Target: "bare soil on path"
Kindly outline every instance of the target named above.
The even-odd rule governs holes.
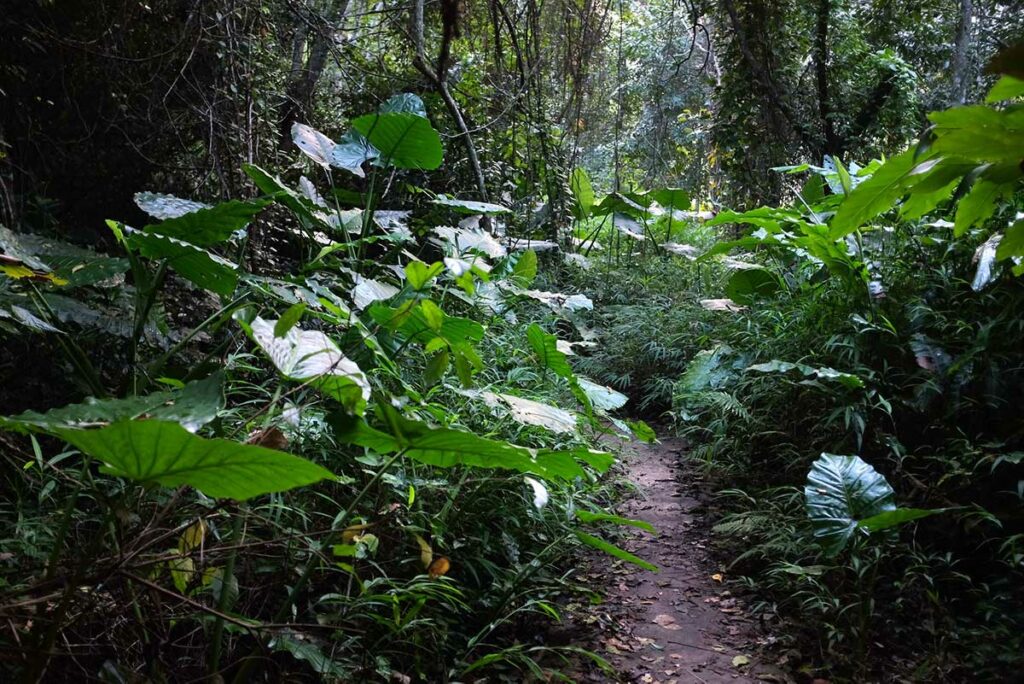
[[[566,606],[566,629],[572,642],[609,660],[619,673],[617,681],[650,684],[706,684],[792,681],[787,675],[758,657],[772,641],[748,614],[743,601],[725,585],[724,570],[712,557],[704,513],[708,493],[697,475],[683,463],[684,441],[668,438],[656,444],[628,444],[622,460],[638,493],[616,509],[620,516],[643,519],[654,526],[656,534],[630,528],[620,546],[659,567],[656,574],[600,554],[588,554],[578,577],[602,594],[603,601],[593,605],[574,603]],[[571,678],[580,682],[609,682],[617,679],[595,667],[581,662]]]

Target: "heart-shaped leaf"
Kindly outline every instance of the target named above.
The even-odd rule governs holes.
[[[108,473],[142,482],[151,482],[170,487],[185,485],[192,486],[210,497],[243,500],[263,494],[283,491],[334,477],[328,470],[307,460],[279,451],[222,439],[206,439],[190,433],[177,423],[154,420],[133,420],[117,422],[101,429],[87,430],[59,427],[51,432],[86,453],[104,462]]]
[[[824,453],[812,464],[805,489],[806,510],[814,531],[814,536],[824,548],[828,555],[836,555],[848,544],[860,528],[860,522],[886,512],[895,511],[894,492],[884,477],[870,465],[857,456],[846,456]]]

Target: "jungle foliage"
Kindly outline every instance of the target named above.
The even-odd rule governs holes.
[[[569,594],[601,599],[574,571],[582,548],[654,573],[660,569],[620,547],[617,528],[651,526],[613,514],[620,491],[615,439],[657,440],[646,420],[688,438],[687,466],[705,470],[717,488],[713,527],[731,589],[748,593],[756,617],[780,639],[769,655],[797,676],[847,681],[1002,681],[1019,673],[1024,645],[1024,434],[1020,417],[1024,377],[1024,17],[1010,0],[602,1],[597,0],[371,3],[350,0],[29,2],[0,12],[0,399],[0,618],[1,668],[26,681],[552,681],[570,660],[615,677],[601,654],[539,638]]]

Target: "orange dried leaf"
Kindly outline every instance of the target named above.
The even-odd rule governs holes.
[[[445,557],[441,556],[433,560],[427,568],[428,575],[433,579],[437,579],[439,577],[447,574],[450,568],[450,561]]]

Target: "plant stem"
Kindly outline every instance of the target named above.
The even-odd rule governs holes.
[[[217,603],[217,609],[220,614],[216,617],[213,630],[211,648],[209,672],[212,678],[219,671],[223,641],[224,622],[223,615],[230,607],[230,601],[231,597],[229,589],[233,581],[239,543],[243,535],[245,515],[245,509],[236,512],[232,528],[232,541],[235,545],[228,557],[221,576],[220,593]]]
[[[319,554],[313,550],[299,577],[289,592],[285,600],[273,616],[271,622],[276,623],[282,622],[288,614],[300,592],[304,590],[311,574],[319,559]],[[336,522],[334,526],[341,529],[351,513],[383,475],[399,458],[403,456],[406,450],[402,449],[389,458],[360,491]],[[259,643],[246,658],[233,679],[233,684],[245,684],[252,680],[251,672],[260,648]]]
[[[153,277],[149,279],[145,287],[137,284],[137,291],[134,327],[130,343],[130,350],[129,357],[131,365],[132,393],[137,395],[139,374],[138,363],[138,350],[140,339],[144,333],[145,325],[159,289],[167,272],[168,260],[164,259],[160,263]]]

